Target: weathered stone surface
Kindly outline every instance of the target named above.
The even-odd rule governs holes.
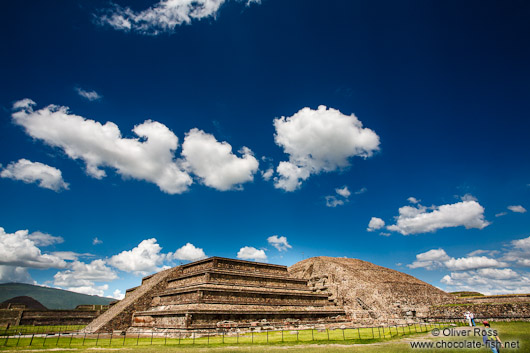
[[[409,275],[357,259],[324,257],[314,257],[297,263],[289,268],[290,274],[294,277],[308,280],[311,288],[316,291],[328,291],[332,293],[331,298],[338,304],[343,306],[350,319],[356,322],[370,324],[378,321],[383,322],[388,322],[427,316],[430,305],[453,303],[457,301],[453,296]]]

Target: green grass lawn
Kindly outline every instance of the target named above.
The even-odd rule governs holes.
[[[290,331],[283,331],[283,341],[281,332],[257,333],[232,336],[218,336],[193,338],[161,337],[140,336],[135,335],[119,336],[102,335],[98,338],[90,336],[85,337],[68,335],[60,336],[34,337],[29,348],[30,337],[10,337],[5,347],[0,339],[0,350],[53,350],[57,348],[62,348],[61,352],[81,352],[95,349],[99,352],[120,350],[145,353],[170,351],[191,352],[283,352],[287,349],[294,352],[403,352],[489,352],[486,348],[469,350],[461,349],[412,349],[409,344],[414,341],[436,342],[441,340],[452,341],[472,340],[481,341],[480,337],[432,337],[429,331],[436,326],[422,326],[421,332],[416,333],[413,327],[392,327],[391,332],[385,327],[385,336],[380,328],[381,339],[375,329],[372,335],[372,328],[336,330],[320,332],[308,330],[300,331],[297,335]],[[530,352],[530,322],[513,322],[511,323],[493,323],[493,328],[498,330],[500,338],[504,341],[519,341],[520,349],[504,349],[503,352]],[[416,330],[420,331],[417,325]]]

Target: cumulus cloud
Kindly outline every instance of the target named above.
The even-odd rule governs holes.
[[[0,173],[0,177],[23,181],[25,183],[37,183],[39,187],[56,191],[56,192],[69,189],[69,184],[64,181],[62,177],[62,173],[60,170],[45,164],[38,162],[33,162],[26,159],[21,159],[16,162],[12,162],[4,169]]]
[[[503,257],[502,260],[507,261],[514,262],[520,266],[530,267],[530,235],[529,237],[515,240],[510,243],[511,247],[509,249]]]
[[[161,253],[162,247],[156,242],[158,241],[154,238],[144,240],[136,247],[130,250],[122,252],[113,256],[108,260],[108,264],[120,270],[127,272],[132,272],[138,275],[144,275],[161,270],[160,267],[167,258],[166,254]]]
[[[471,256],[459,258],[450,257],[445,251],[444,249],[433,249],[424,253],[416,254],[416,261],[406,266],[412,269],[419,268],[425,268],[429,270],[440,268],[444,268],[453,271],[462,271],[479,269],[504,267],[508,264],[493,258],[489,258],[485,256]]]
[[[344,205],[345,202],[344,199],[341,199],[333,195],[330,195],[325,197],[327,207],[331,207],[333,208],[339,206]]]
[[[192,179],[179,165],[174,159],[173,155],[178,146],[178,137],[163,124],[149,120],[134,127],[133,131],[139,138],[123,138],[117,125],[111,122],[102,123],[69,113],[68,107],[51,105],[36,111],[32,109],[36,103],[29,99],[25,99],[15,103],[13,107],[15,111],[12,115],[14,122],[24,128],[27,134],[46,143],[51,146],[61,148],[70,158],[83,160],[86,165],[86,170],[89,175],[98,179],[103,178],[106,174],[102,167],[114,168],[122,176],[155,183],[161,190],[170,194],[183,193],[192,183]]]
[[[6,233],[4,228],[0,227],[0,265],[5,265],[19,267],[24,267],[44,269],[51,268],[66,268],[66,262],[58,257],[50,254],[42,253],[40,248],[36,247],[36,242],[42,244],[43,241],[50,241],[60,237],[42,237],[42,233],[39,232],[35,238],[37,240],[32,240],[28,230],[19,230],[14,233]]]
[[[275,187],[288,191],[293,191],[299,188],[304,180],[313,174],[318,174],[322,172],[330,172],[345,168],[350,165],[349,158],[356,156],[367,158],[379,149],[379,136],[372,130],[365,128],[355,115],[345,115],[336,109],[320,106],[315,110],[305,107],[290,117],[282,117],[274,120],[275,134],[275,143],[282,148],[289,156],[289,161],[281,161],[276,170],[278,176],[274,178]]]
[[[121,292],[121,290],[120,289],[116,289],[116,291],[115,289],[112,295],[112,298],[119,300],[121,300],[125,298],[125,294]]]
[[[349,198],[349,197],[351,194],[347,186],[345,186],[341,188],[336,188],[335,190],[337,194],[345,198]]]
[[[528,293],[530,290],[530,279],[527,272],[519,274],[511,269],[481,269],[476,271],[454,272],[444,276],[440,281],[447,285],[447,290],[452,291],[477,291],[484,294],[489,295],[513,293]]]
[[[416,261],[406,266],[412,269],[419,268],[433,269],[441,266],[444,261],[450,260],[450,258],[447,254],[444,249],[433,249],[424,253],[416,254]]]
[[[184,24],[189,24],[194,20],[199,20],[210,17],[215,17],[219,10],[226,0],[162,0],[153,6],[145,10],[139,12],[135,11],[128,7],[123,7],[116,5],[105,11],[97,18],[97,22],[103,25],[107,25],[115,29],[127,32],[131,31],[147,35],[157,35],[161,33],[173,32],[177,26]],[[251,3],[260,3],[260,0],[246,0],[247,5]]]
[[[99,237],[95,237],[94,239],[93,237],[92,244],[95,245],[101,244],[104,242],[101,240],[97,238]]]
[[[396,224],[387,226],[387,230],[399,232],[404,235],[434,232],[437,230],[445,228],[463,226],[467,229],[473,228],[482,229],[491,224],[484,219],[484,209],[477,201],[471,200],[450,204],[427,207],[418,204],[417,207],[405,206],[400,208]]]
[[[517,213],[526,213],[527,211],[523,206],[519,205],[514,205],[512,206],[508,206],[507,208],[511,211]]]
[[[49,234],[38,231],[35,231],[35,232],[28,234],[28,238],[33,241],[33,243],[37,246],[48,246],[56,244],[59,244],[64,242],[63,238],[59,236],[53,236]]]
[[[238,251],[237,256],[238,259],[246,260],[263,261],[267,261],[267,256],[264,250],[257,249],[253,247],[245,246]]]
[[[272,177],[274,174],[274,170],[273,168],[269,168],[265,171],[262,171],[261,173],[262,177],[265,181],[269,181]]]
[[[100,95],[95,91],[88,91],[83,89],[79,87],[76,87],[75,89],[78,94],[82,97],[90,101],[94,101],[99,100],[103,97]]]
[[[173,259],[187,261],[195,261],[203,259],[207,257],[204,252],[203,249],[195,247],[194,245],[188,242],[188,243],[183,246],[180,248],[172,255]]]
[[[96,286],[94,282],[106,282],[111,281],[117,278],[117,274],[112,269],[106,265],[105,261],[100,258],[89,263],[87,263],[76,261],[70,264],[69,269],[57,272],[54,276],[54,285],[67,288],[67,289],[87,294],[86,288],[92,288],[96,291],[102,290]]]
[[[419,200],[413,197],[409,197],[407,200],[411,203],[416,204],[417,204],[422,200]]]
[[[508,265],[495,259],[489,258],[485,256],[470,256],[472,257],[457,258],[459,259],[452,258],[444,262],[444,264],[449,270],[460,271],[465,270],[485,268],[498,267],[503,267]]]
[[[372,217],[369,222],[368,226],[367,231],[372,232],[372,231],[380,229],[384,227],[385,223],[381,218],[376,217]]]
[[[274,235],[267,238],[268,243],[274,247],[279,251],[286,251],[292,247],[288,242],[286,237],[284,236],[283,236]]]
[[[232,153],[232,146],[226,142],[218,142],[214,136],[198,129],[192,129],[187,133],[182,146],[182,155],[185,159],[184,164],[187,170],[198,176],[205,185],[219,190],[224,191],[240,187],[244,183],[253,181],[253,177],[258,169],[259,163],[253,155],[251,150],[246,147],[241,148],[239,152],[243,157],[238,157]]]
[[[34,282],[30,275],[25,267],[13,266],[0,265],[0,283],[9,283],[13,282],[22,283],[28,283],[33,284]]]

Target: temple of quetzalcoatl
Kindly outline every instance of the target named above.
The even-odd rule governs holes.
[[[212,257],[207,259],[175,267],[144,278],[141,286],[127,290],[126,297],[96,319],[84,329],[88,332],[94,332],[116,330],[128,330],[200,329],[224,327],[249,327],[265,322],[270,326],[289,323],[294,325],[335,323],[345,319],[345,311],[328,298],[330,294],[322,291],[318,293],[308,287],[307,280],[291,277],[286,266],[237,260],[217,257]]]

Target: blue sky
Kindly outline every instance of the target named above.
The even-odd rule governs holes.
[[[529,161],[530,51],[528,44],[530,4],[522,1],[278,1],[199,0],[113,2],[80,0],[63,2],[19,1],[3,5],[0,14],[2,23],[0,177],[0,282],[21,281],[116,297],[139,282],[141,275],[206,256],[225,256],[289,265],[311,256],[346,256],[401,270],[446,290],[478,290],[487,293],[530,292],[530,234],[529,229],[530,165]]]

